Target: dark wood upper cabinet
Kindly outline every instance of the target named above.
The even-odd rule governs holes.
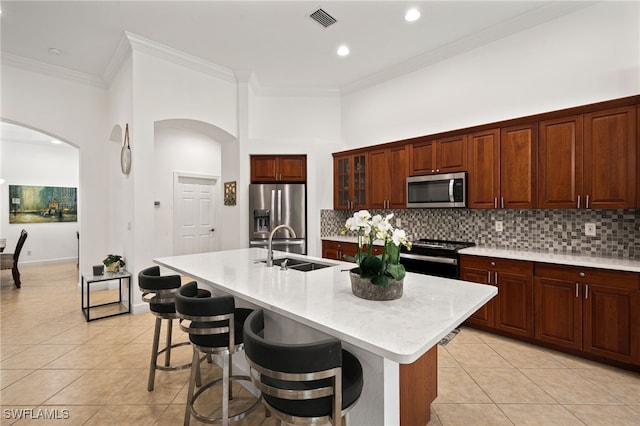
[[[467,204],[469,208],[499,209],[568,208],[626,209],[640,208],[640,141],[638,127],[640,120],[640,95],[609,101],[457,130],[337,153],[333,157],[343,159],[334,163],[334,208],[406,208],[406,177],[452,172],[467,171]],[[272,170],[274,166],[266,163],[264,169]],[[344,172],[344,167],[350,167],[350,171]],[[369,172],[365,170],[370,161]]]
[[[538,199],[540,208],[581,208],[618,209],[635,208],[637,193],[637,114],[636,106],[630,106],[605,110],[587,114],[540,122],[539,169],[540,173]]]
[[[536,207],[537,161],[537,127],[534,123],[497,129],[492,129],[482,132],[475,132],[469,136],[468,147],[468,206],[472,208],[516,208],[523,209]]]
[[[285,183],[294,182],[306,182],[306,155],[253,155],[250,157],[251,165],[251,183],[264,183],[281,182]]]
[[[584,149],[583,188],[585,195],[585,207],[601,209],[625,209],[636,208],[636,193],[635,189],[636,173],[636,151],[637,147],[636,134],[636,106],[591,113],[584,116]]]
[[[468,151],[468,206],[471,208],[499,208],[498,201],[500,190],[500,129],[490,129],[490,130],[469,134],[467,153]]]
[[[439,173],[446,173],[457,172],[466,170],[466,161],[467,135],[462,135],[433,140],[426,140],[410,144],[410,168],[409,172],[411,176],[425,175]]]
[[[528,209],[537,207],[537,168],[538,128],[537,124],[528,124],[526,125],[502,128],[500,136],[500,200],[499,204],[501,208],[509,208]]]
[[[365,208],[367,204],[367,186],[368,164],[368,153],[354,154],[342,155],[334,154],[334,209],[358,209]]]
[[[538,207],[543,208],[578,208],[578,196],[582,197],[583,191],[582,183],[583,153],[583,116],[572,116],[565,118],[543,121],[539,125],[539,172]]]
[[[408,175],[409,154],[407,145],[395,147],[373,150],[369,151],[369,165],[371,172],[368,177],[368,183],[367,192],[369,199],[368,207],[381,209],[386,208],[406,208],[406,179]]]

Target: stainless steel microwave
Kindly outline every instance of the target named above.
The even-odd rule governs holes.
[[[458,208],[467,206],[466,193],[467,193],[466,176],[466,172],[408,177],[406,186],[407,204],[407,208]]]

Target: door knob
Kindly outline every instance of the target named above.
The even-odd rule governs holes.
[[[210,231],[211,232],[215,232],[215,228],[211,228]]]

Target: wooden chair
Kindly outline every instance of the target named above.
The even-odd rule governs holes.
[[[20,254],[26,239],[28,235],[27,231],[23,229],[20,236],[16,246],[14,253],[0,253],[0,262],[2,270],[11,269],[15,286],[19,289],[21,287],[20,274],[18,267],[18,263]]]

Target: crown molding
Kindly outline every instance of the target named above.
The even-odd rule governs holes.
[[[126,59],[130,55],[131,51],[131,45],[125,32],[122,36],[117,47],[102,75],[103,79],[106,83],[110,85]]]
[[[11,66],[57,78],[62,78],[71,81],[78,82],[100,88],[106,88],[106,83],[101,78],[87,74],[71,70],[70,69],[26,58],[8,53],[2,53],[1,58],[2,64]]]
[[[129,43],[133,51],[140,51],[151,55],[191,69],[200,72],[231,82],[236,82],[236,78],[234,72],[227,68],[217,65],[194,56],[131,33],[125,31],[125,36]]]

